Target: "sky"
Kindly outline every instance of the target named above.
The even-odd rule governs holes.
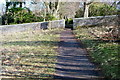
[[[6,1],[4,0],[0,0],[0,3],[4,3]]]
[[[5,12],[5,0],[0,0],[0,15],[2,15],[2,12]]]

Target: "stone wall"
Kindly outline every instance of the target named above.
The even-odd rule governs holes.
[[[56,20],[54,21],[49,21],[49,28],[58,28],[62,27],[65,28],[65,20]]]
[[[112,26],[118,25],[117,17],[118,18],[116,15],[111,15],[113,16],[99,16],[95,17],[81,18],[74,18],[73,20],[73,24],[74,28],[80,26],[90,26],[103,25],[108,25],[106,26],[112,25],[110,26],[114,25]]]
[[[0,25],[2,25],[2,17],[0,15]]]
[[[0,32],[4,33],[8,33],[9,31],[9,33],[13,32],[17,32],[24,31],[30,29],[34,30],[37,29],[42,29],[55,28],[62,27],[60,28],[65,28],[65,20],[54,20],[56,21],[42,22],[28,23],[22,24],[8,25],[1,25],[0,28]]]

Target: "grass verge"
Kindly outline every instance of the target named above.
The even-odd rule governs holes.
[[[81,40],[85,45],[85,46],[89,52],[90,56],[92,57],[93,61],[99,64],[103,72],[107,79],[108,78],[109,80],[112,79],[120,79],[119,69],[118,65],[119,67],[119,61],[120,59],[118,51],[119,52],[120,45],[117,44],[119,43],[112,42],[108,42],[97,40],[99,39],[94,37],[96,36],[91,35],[89,32],[90,29],[91,31],[91,28],[79,28],[81,29],[74,30],[74,32],[77,38]]]
[[[34,31],[30,30],[22,32],[18,32],[13,34],[12,33],[4,34],[3,35],[1,38],[0,42],[2,42],[2,46],[0,48],[2,55],[2,77],[5,78],[39,78],[44,78],[53,77],[50,75],[53,75],[55,70],[55,66],[56,58],[57,54],[56,53],[57,44],[59,40],[59,33],[60,33],[62,29],[53,29],[49,30],[43,30],[45,31],[40,30],[36,30]]]

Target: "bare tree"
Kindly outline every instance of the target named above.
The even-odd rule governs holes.
[[[62,2],[64,3],[60,4],[59,14],[61,18],[74,18],[74,17],[76,13],[76,12],[79,8],[80,3],[78,2]]]
[[[45,5],[48,13],[52,15],[57,18],[59,18],[58,9],[59,11],[60,4],[60,0],[56,0],[56,2],[44,2]]]

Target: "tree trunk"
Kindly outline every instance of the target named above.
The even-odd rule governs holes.
[[[56,2],[44,2],[44,3],[46,7],[46,13],[48,13],[53,16],[57,18],[59,18],[59,14],[58,14],[60,3],[59,1],[61,0],[57,0]]]
[[[22,3],[24,2],[20,2],[20,8],[22,8]]]
[[[60,3],[59,0],[56,1],[58,2],[55,2],[54,10],[53,15],[54,17],[59,18],[59,16],[58,11],[60,7]]]
[[[44,10],[44,21],[46,21],[46,7]]]
[[[89,15],[89,3],[88,5],[85,1],[84,4],[84,17],[88,17]]]
[[[7,2],[6,0],[6,13],[8,9],[8,8],[11,4],[11,2]]]

